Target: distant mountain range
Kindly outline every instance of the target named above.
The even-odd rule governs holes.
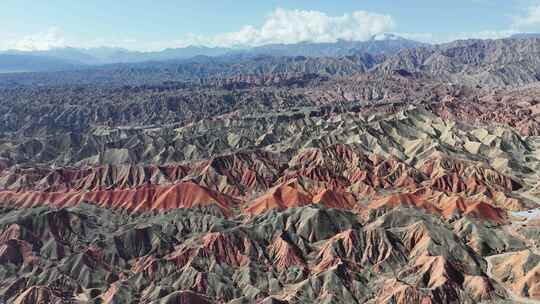
[[[0,54],[0,73],[9,73],[32,72],[58,71],[75,69],[81,65],[60,58],[52,57],[21,54]]]
[[[517,86],[538,82],[540,78],[540,38],[511,38],[492,40],[471,39],[436,45],[428,45],[420,44],[420,47],[404,47],[393,54],[390,48],[373,49],[374,41],[367,43],[357,43],[360,47],[354,48],[343,47],[355,45],[355,42],[329,44],[296,44],[287,49],[283,46],[266,47],[275,51],[267,51],[270,55],[264,55],[263,48],[239,52],[231,52],[221,56],[209,56],[201,55],[185,59],[159,60],[98,65],[78,65],[70,61],[60,61],[56,58],[24,55],[6,55],[0,56],[0,62],[7,72],[28,71],[53,71],[48,73],[5,74],[0,77],[0,87],[47,85],[60,86],[69,84],[110,86],[162,84],[166,82],[240,87],[255,84],[298,83],[308,82],[313,79],[325,79],[357,75],[379,78],[391,75],[400,75],[406,78],[421,78],[446,83],[485,87]],[[302,47],[300,46],[315,45],[318,47]],[[288,50],[287,56],[283,55],[284,50]],[[312,56],[303,56],[298,54],[308,54]],[[54,69],[63,71],[54,73]]]
[[[160,61],[176,59],[185,59],[197,56],[217,56],[224,55],[232,51],[232,49],[220,48],[197,47],[191,46],[186,48],[168,49],[157,52],[143,52],[135,51],[119,48],[104,47],[87,49],[75,48],[70,47],[53,49],[45,51],[25,51],[11,50],[0,52],[0,56],[8,55],[13,56],[31,56],[59,60],[63,61],[67,64],[77,65],[81,66],[86,65],[98,65],[116,63],[131,63],[149,61]]]
[[[318,71],[321,64],[327,68],[329,74],[346,74],[352,71],[365,71],[379,64],[378,70],[402,70],[422,72],[430,71],[435,74],[448,76],[446,81],[453,81],[449,75],[462,70],[464,64],[470,68],[471,64],[482,66],[498,60],[497,56],[507,57],[512,56],[512,62],[521,55],[513,47],[535,46],[540,34],[525,33],[514,35],[507,39],[495,40],[483,40],[475,39],[463,40],[437,45],[432,45],[407,39],[391,34],[379,35],[367,41],[338,41],[334,43],[319,43],[275,44],[245,49],[223,48],[214,48],[199,46],[192,46],[183,48],[167,49],[157,52],[142,52],[116,48],[105,47],[88,49],[70,48],[62,48],[45,51],[19,51],[13,50],[0,52],[0,73],[27,72],[46,72],[88,69],[106,65],[108,70],[143,69],[164,69],[182,63],[189,67],[186,76],[192,77],[205,77],[213,73],[222,76],[221,67],[230,73],[229,64],[244,62],[239,69],[245,72],[255,73],[251,66],[257,67],[261,60],[268,64],[268,71],[278,69],[285,73],[294,72]],[[529,82],[530,76],[535,79],[539,76],[524,72],[528,75],[516,75],[524,71],[516,67],[512,72],[520,82]],[[267,57],[284,58],[288,62],[285,67],[281,67]],[[522,50],[531,55],[530,62],[536,62],[536,53],[526,49]],[[183,74],[187,71],[183,69],[171,71],[175,74]],[[511,44],[522,40],[533,40],[529,43],[524,42],[517,45]],[[324,57],[322,61],[304,61]],[[301,71],[297,70],[299,65],[295,62],[302,63]],[[245,62],[254,64],[248,64],[249,68],[245,69]],[[508,83],[498,78],[497,82]],[[213,68],[206,70],[209,64]],[[486,53],[487,49],[494,52]],[[308,63],[307,68],[303,62]],[[433,71],[440,70],[438,74]]]
[[[209,57],[228,56],[258,56],[263,55],[293,57],[297,56],[314,57],[338,57],[364,53],[375,55],[381,54],[388,55],[394,54],[405,48],[414,48],[428,45],[423,43],[407,39],[391,34],[375,36],[369,41],[340,41],[333,43],[311,43],[307,42],[294,44],[275,44],[245,49],[193,46],[182,48],[167,49],[157,52],[148,52],[132,51],[127,49],[106,47],[85,49],[77,48],[60,48],[43,51],[25,51],[11,50],[0,52],[0,72],[16,72],[53,71],[74,69],[89,66],[119,63],[135,63],[153,61],[183,60],[199,56]]]
[[[540,33],[519,33],[511,36],[510,38],[519,39],[539,38],[540,38]]]

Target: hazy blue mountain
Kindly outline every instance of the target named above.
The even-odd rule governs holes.
[[[96,64],[96,58],[93,56],[86,53],[81,49],[69,47],[64,48],[57,48],[49,50],[43,51],[26,51],[10,50],[0,53],[0,54],[11,55],[34,56],[43,57],[51,59],[52,58],[60,60],[69,62],[73,64]]]
[[[540,33],[519,33],[511,36],[510,38],[519,39],[539,38],[540,38]]]
[[[196,56],[210,56],[212,57],[224,55],[232,51],[232,49],[222,48],[214,48],[189,46],[184,48],[168,49],[157,52],[145,52],[133,51],[121,48],[116,48],[106,47],[82,49],[67,47],[69,48],[59,48],[43,51],[25,51],[9,50],[4,52],[0,52],[0,54],[11,55],[17,55],[53,58],[77,64],[98,65],[114,63],[129,63],[149,61],[160,61],[192,58]]]
[[[249,53],[279,56],[295,56],[318,57],[337,57],[350,55],[358,53],[368,53],[374,55],[392,55],[397,53],[403,49],[427,46],[427,44],[407,39],[391,34],[384,34],[386,35],[376,36],[367,41],[347,41],[341,40],[334,43],[313,43],[279,44],[267,45],[251,49]]]
[[[172,48],[157,52],[143,52],[135,51],[119,48],[110,48],[104,47],[100,48],[88,49],[82,50],[87,54],[94,57],[99,64],[118,63],[129,63],[149,61],[159,61],[185,59],[197,56],[220,56],[232,51],[231,49],[225,48],[214,48],[190,46],[183,48]]]
[[[51,57],[30,55],[12,54],[0,54],[0,73],[29,72],[56,71],[71,70],[82,66],[78,64],[69,61]]]
[[[427,46],[426,44],[406,39],[390,34],[386,34],[374,37],[367,41],[338,41],[334,43],[315,43],[275,44],[245,49],[193,46],[181,48],[171,48],[156,52],[143,52],[111,47],[89,48],[85,49],[79,48],[58,48],[45,51],[19,51],[13,50],[0,52],[0,55],[7,56],[0,67],[0,71],[52,71],[70,69],[80,66],[113,64],[118,63],[134,63],[179,60],[202,58],[206,60],[219,57],[236,59],[241,58],[251,58],[259,56],[294,57],[298,56],[309,57],[341,57],[359,54],[384,55],[393,55],[404,49]]]
[[[86,49],[72,48],[60,48],[43,51],[7,51],[0,54],[21,55],[29,55],[60,59],[76,64],[83,64],[96,65],[114,63],[129,63],[151,61],[180,60],[200,56],[216,57],[226,55],[248,55],[293,56],[320,57],[334,57],[345,56],[359,53],[382,54],[389,55],[394,54],[405,48],[414,48],[426,45],[419,42],[408,40],[392,34],[385,34],[366,41],[340,41],[333,43],[316,43],[276,44],[268,45],[246,49],[193,46],[181,48],[171,48],[155,52],[143,52],[111,47],[90,48]]]

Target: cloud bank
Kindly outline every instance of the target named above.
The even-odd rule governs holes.
[[[303,42],[335,42],[339,40],[360,41],[365,41],[385,33],[392,33],[405,38],[430,43],[443,43],[461,39],[475,38],[480,39],[496,39],[508,37],[519,32],[539,30],[540,26],[540,0],[538,4],[525,8],[522,15],[512,17],[506,29],[456,33],[406,32],[396,31],[396,23],[391,15],[365,11],[355,11],[337,16],[332,16],[320,11],[308,10],[290,10],[279,8],[267,15],[259,26],[246,25],[237,31],[219,34],[211,36],[190,34],[175,40],[159,41],[141,41],[136,39],[123,37],[114,40],[98,38],[91,41],[83,41],[66,39],[62,31],[56,27],[52,27],[42,32],[21,37],[5,36],[0,38],[0,49],[14,49],[26,51],[47,50],[69,46],[75,47],[90,48],[105,46],[110,47],[117,47],[147,51],[157,51],[167,48],[184,47],[194,45],[212,47],[251,47],[272,44],[287,44]]]
[[[368,40],[372,37],[392,30],[396,26],[392,16],[364,11],[357,11],[339,16],[330,16],[322,12],[307,10],[287,10],[279,8],[267,16],[260,28],[249,25],[244,26],[241,30],[209,37],[191,35],[186,43],[225,47],[236,46],[255,46],[280,43],[286,44],[302,42],[335,42],[339,40],[352,40],[361,41]]]
[[[45,31],[30,35],[25,36],[19,39],[14,41],[8,45],[8,48],[13,49],[24,51],[42,51],[49,50],[55,48],[60,48],[66,46],[66,42],[60,29],[56,27],[52,27]]]
[[[527,10],[526,11],[525,15],[521,16],[515,16],[514,19],[513,27],[519,29],[529,29],[534,28],[538,29],[540,25],[540,3],[535,5],[529,6]]]
[[[183,47],[191,45],[201,45],[215,47],[249,47],[281,43],[286,44],[302,42],[335,42],[339,40],[346,40],[365,41],[377,35],[393,30],[395,26],[392,16],[364,11],[356,11],[338,16],[330,16],[323,12],[310,10],[288,10],[279,8],[267,15],[260,27],[246,25],[238,31],[220,34],[212,36],[206,36],[190,34],[183,38],[176,41],[162,41],[146,42],[145,50],[156,50],[171,47]],[[99,39],[93,42],[87,42],[67,41],[61,30],[56,27],[52,27],[45,31],[25,36],[18,39],[11,39],[0,42],[0,49],[13,49],[25,51],[40,51],[69,46],[90,48],[104,45],[118,47],[133,48],[136,40],[132,39],[122,39],[110,42]]]

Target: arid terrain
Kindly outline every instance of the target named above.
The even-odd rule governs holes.
[[[491,40],[466,40],[440,45],[393,45],[386,51],[362,49],[344,54],[335,49],[317,50],[316,56],[255,55],[206,57],[178,61],[142,62],[56,72],[0,74],[0,303],[263,303],[393,303],[540,303],[540,38]]]

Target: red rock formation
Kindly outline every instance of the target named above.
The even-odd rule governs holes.
[[[469,200],[457,195],[453,195],[449,197],[445,196],[442,199],[440,193],[428,191],[418,191],[414,193],[399,193],[381,197],[372,201],[367,208],[374,209],[388,208],[390,209],[398,207],[421,208],[431,213],[438,214],[447,219],[455,217],[465,216],[490,221],[497,223],[506,223],[507,215],[504,210],[487,203]]]
[[[360,262],[357,257],[361,255],[362,245],[356,232],[351,229],[349,229],[334,236],[326,242],[319,252],[316,259],[318,263],[313,271],[318,272],[322,272],[332,267],[341,263],[346,260],[353,265],[357,265],[360,269]]]
[[[441,256],[422,256],[417,258],[414,265],[418,270],[414,271],[419,274],[421,287],[434,288],[438,288],[447,285],[451,285],[455,284],[460,285],[463,283],[464,277],[462,273],[458,270],[445,258]]]
[[[243,239],[235,235],[218,232],[216,233],[209,233],[204,237],[202,246],[197,254],[204,256],[214,256],[217,262],[237,266],[241,266],[248,261],[247,255],[250,248],[249,240]]]
[[[302,257],[299,249],[295,245],[290,242],[283,235],[279,235],[281,236],[276,237],[269,248],[271,257],[273,258],[273,266],[282,271],[294,266],[302,268],[307,267]]]
[[[384,286],[377,298],[376,302],[378,303],[391,304],[407,304],[411,303],[430,304],[435,304],[434,300],[428,295],[425,295],[420,289],[416,287],[394,279],[385,282]]]
[[[402,206],[405,207],[420,208],[424,209],[429,212],[437,214],[441,214],[441,210],[430,203],[428,201],[426,198],[420,195],[409,193],[395,193],[397,194],[392,194],[373,201],[368,205],[368,208],[373,209],[387,208],[391,209]]]
[[[313,198],[313,203],[318,204],[324,205],[326,207],[331,208],[335,208],[353,210],[361,207],[357,204],[354,196],[350,193],[337,190],[323,189],[317,194]]]
[[[216,206],[226,215],[230,214],[230,208],[238,204],[238,201],[225,195],[198,185],[192,182],[182,182],[177,184],[166,186],[146,185],[138,188],[123,190],[102,190],[85,192],[81,191],[55,192],[24,192],[0,191],[0,200],[11,205],[25,208],[47,204],[60,207],[65,206],[73,206],[80,202],[88,202],[102,207],[106,207],[116,209],[126,209],[135,212],[139,211],[158,210],[164,210],[182,208],[202,207],[211,205]]]
[[[304,206],[312,203],[312,199],[311,194],[304,190],[300,184],[295,179],[284,184],[279,185],[271,189],[265,194],[254,200],[244,211],[250,214],[259,214],[272,209],[283,210],[287,208],[298,207]]]
[[[467,216],[476,218],[483,219],[498,223],[502,223],[506,222],[507,216],[506,212],[492,205],[482,202],[478,202],[471,205],[465,210],[464,215]]]
[[[215,157],[210,160],[201,162],[194,165],[190,173],[198,183],[214,190],[233,196],[242,197],[251,194],[247,191],[264,191],[271,187],[272,182],[277,178],[278,172],[280,165],[273,157],[270,153],[257,151],[250,153],[237,153],[229,155]]]
[[[474,298],[474,300],[479,302],[483,301],[487,301],[491,299],[499,297],[504,295],[504,292],[496,289],[493,282],[489,279],[485,277],[479,276],[471,276],[467,275],[463,284],[466,291],[470,293]]]

